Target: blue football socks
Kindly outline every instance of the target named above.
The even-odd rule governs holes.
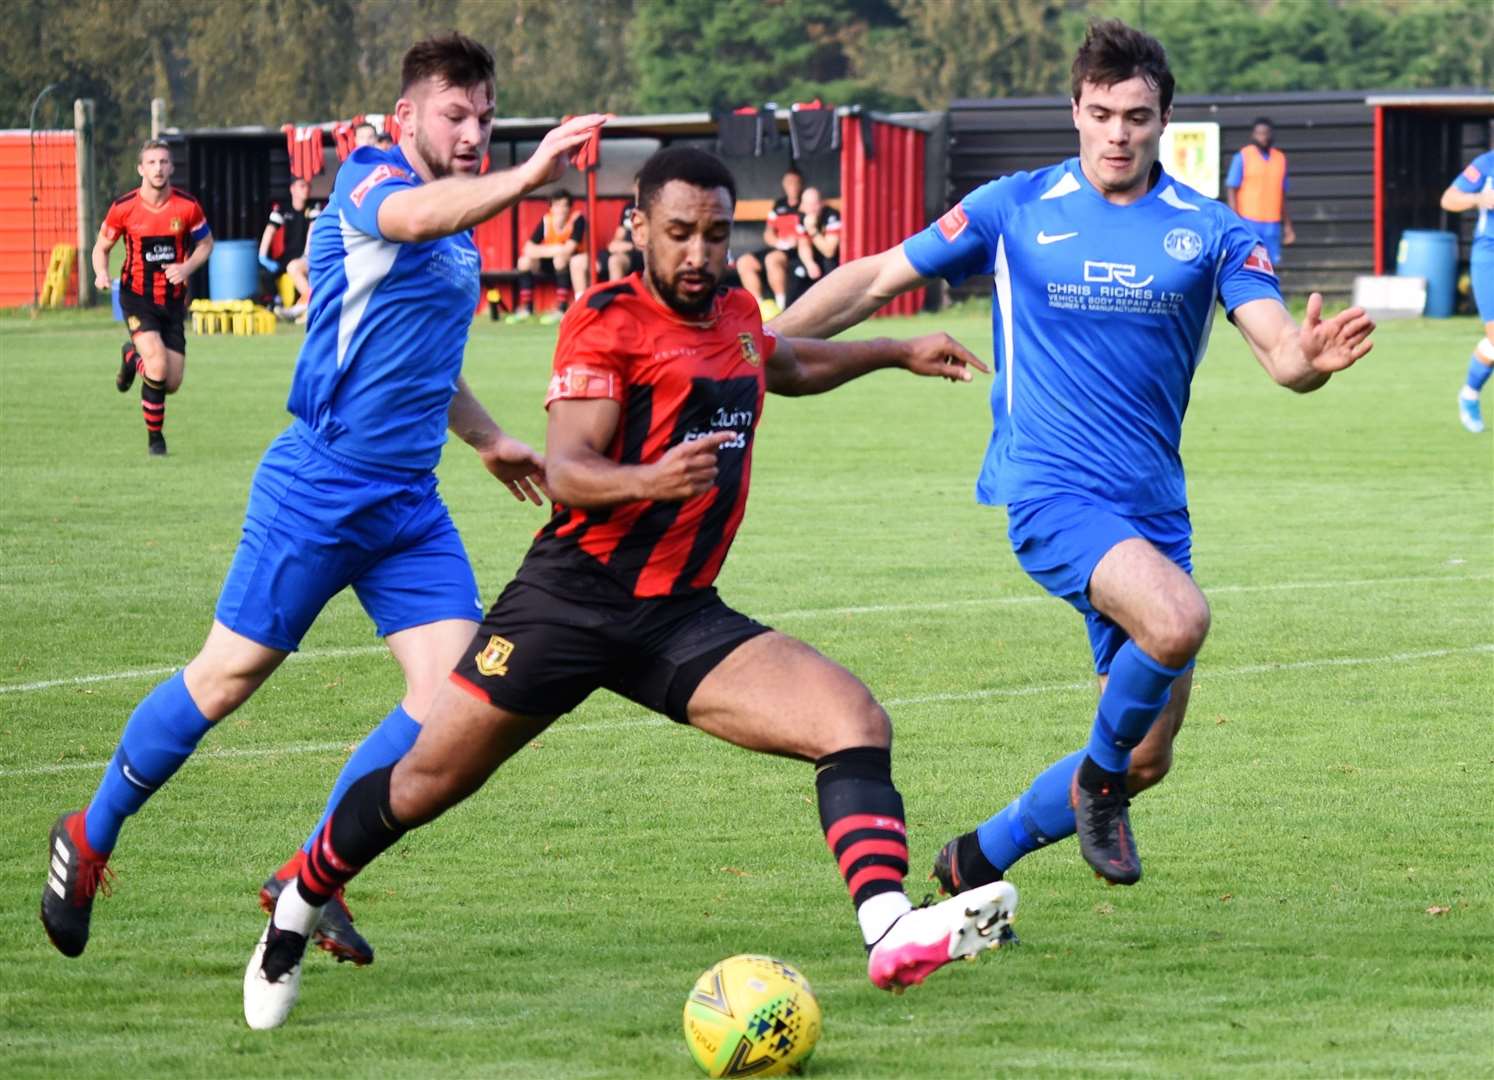
[[[1083,750],[1074,752],[1045,769],[1021,796],[976,829],[980,849],[991,864],[1004,872],[1023,856],[1074,834],[1076,827],[1074,814],[1069,802],[1071,779],[1085,755]]]
[[[126,725],[114,755],[85,814],[85,831],[90,848],[102,855],[112,852],[125,819],[136,812],[177,771],[212,725],[202,714],[185,687],[183,674],[179,671],[152,691],[135,709]]]
[[[1494,367],[1481,361],[1476,353],[1470,360],[1466,386],[1477,394],[1479,392],[1494,372]]]
[[[414,745],[421,729],[420,724],[409,715],[401,705],[395,707],[355,750],[340,773],[329,797],[322,817],[303,845],[303,850],[309,854],[332,812],[350,786],[368,774],[393,765]]]
[[[1087,749],[1088,756],[1101,768],[1112,773],[1124,773],[1128,768],[1131,751],[1145,736],[1168,701],[1172,682],[1191,668],[1191,663],[1176,669],[1165,666],[1142,651],[1134,642],[1127,640],[1117,653],[1111,664],[1105,688],[1100,698]]]
[[[1113,659],[1087,748],[1068,755],[1044,770],[1021,796],[976,829],[980,851],[993,866],[1005,872],[1023,856],[1075,834],[1075,818],[1070,803],[1070,783],[1087,754],[1105,770],[1124,773],[1128,768],[1131,750],[1142,740],[1168,701],[1172,682],[1190,669],[1192,663],[1176,670],[1162,665],[1128,640]]]

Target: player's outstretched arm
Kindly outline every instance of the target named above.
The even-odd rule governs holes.
[[[422,242],[468,230],[518,201],[525,193],[556,179],[564,172],[567,155],[584,144],[611,116],[604,114],[587,114],[573,118],[548,132],[529,160],[513,168],[474,178],[449,177],[394,193],[384,200],[378,211],[378,228],[384,239],[396,242]]]
[[[543,504],[545,460],[525,443],[505,433],[471,391],[464,377],[459,377],[448,413],[448,428],[475,450],[489,472],[502,482],[519,501],[527,499],[538,506]]]
[[[818,282],[784,312],[769,323],[769,327],[782,338],[829,338],[849,327],[861,322],[898,295],[929,284],[931,279],[923,278],[910,263],[900,244],[883,252],[845,263]]]
[[[990,374],[988,366],[947,333],[937,333],[907,340],[879,339],[863,341],[831,342],[808,338],[781,339],[766,367],[766,383],[768,391],[785,396],[799,396],[825,392],[872,371],[898,366],[920,376],[944,378],[954,382],[970,382],[972,368]]]
[[[718,431],[674,446],[656,462],[624,466],[604,454],[612,442],[620,420],[621,406],[613,399],[557,400],[550,404],[547,434],[547,482],[554,501],[585,510],[636,501],[684,501],[708,491],[716,482],[718,448],[738,437],[735,431]]]
[[[1303,324],[1299,327],[1279,300],[1266,298],[1249,301],[1234,309],[1233,318],[1261,365],[1278,384],[1300,393],[1310,392],[1323,386],[1333,373],[1348,368],[1371,350],[1373,344],[1369,339],[1375,325],[1362,308],[1348,308],[1327,320],[1321,318],[1323,298],[1318,292],[1309,297]]]

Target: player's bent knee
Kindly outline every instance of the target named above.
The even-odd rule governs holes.
[[[847,673],[848,681],[854,684],[854,689],[846,688],[842,707],[827,712],[824,722],[813,741],[812,756],[818,758],[843,750],[858,747],[890,747],[892,736],[891,718],[865,686]]]
[[[1171,667],[1182,667],[1195,657],[1201,648],[1209,630],[1211,619],[1208,607],[1200,595],[1196,602],[1184,602],[1169,607],[1153,618],[1147,629],[1146,640],[1141,643],[1145,651],[1158,661]]]
[[[1129,793],[1135,794],[1161,782],[1169,772],[1172,764],[1172,752],[1170,744],[1155,749],[1139,747],[1133,752],[1127,772],[1127,786]]]

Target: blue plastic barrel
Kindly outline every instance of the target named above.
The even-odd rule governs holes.
[[[111,301],[113,317],[114,321],[123,322],[125,317],[122,308],[120,290],[120,279],[114,278],[111,283]]]
[[[250,298],[258,292],[258,280],[259,266],[257,258],[258,244],[252,240],[215,240],[208,262],[210,300],[215,302]]]
[[[1453,232],[1426,230],[1405,230],[1397,249],[1396,272],[1398,276],[1413,276],[1425,278],[1427,282],[1427,296],[1424,315],[1428,317],[1443,318],[1453,315],[1456,294],[1457,236]]]

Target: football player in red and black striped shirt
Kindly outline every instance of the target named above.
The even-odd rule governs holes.
[[[117,198],[109,208],[91,255],[98,289],[109,290],[109,252],[122,237],[127,245],[120,280],[120,301],[131,339],[124,345],[115,384],[121,394],[128,391],[138,372],[142,377],[142,409],[148,433],[148,450],[153,456],[167,453],[163,432],[166,396],[179,390],[184,375],[186,291],[189,277],[206,262],[214,242],[200,204],[190,195],[169,185],[173,163],[166,143],[151,139],[142,146],[139,158],[140,187]]]
[[[478,789],[498,766],[599,687],[746,748],[814,762],[821,826],[857,909],[873,983],[888,990],[914,984],[948,961],[999,944],[1017,898],[1009,883],[997,882],[938,905],[913,910],[903,890],[907,851],[902,800],[892,782],[889,717],[856,676],[800,642],[728,608],[712,587],[746,507],[755,432],[766,392],[795,395],[823,392],[879,368],[901,366],[916,374],[966,381],[985,365],[943,333],[907,341],[826,342],[777,338],[763,329],[755,300],[743,290],[719,289],[732,220],[735,182],[721,161],[695,148],[674,147],[656,153],[640,172],[636,232],[646,261],[642,272],[590,291],[562,323],[548,403],[547,479],[555,511],[435,702],[414,746],[400,762],[356,781],[333,810],[292,888],[280,894],[260,978],[251,980],[256,1016],[283,1020],[299,989],[285,955],[287,935],[310,934],[323,904],[377,854]],[[262,999],[278,993],[273,1011]]]

